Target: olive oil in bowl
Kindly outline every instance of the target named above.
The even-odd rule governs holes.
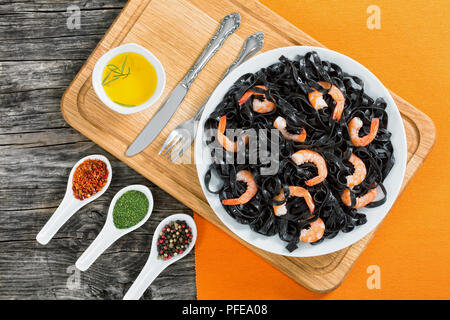
[[[123,114],[133,114],[144,110],[155,104],[161,96],[164,90],[166,79],[164,67],[155,55],[142,46],[134,43],[129,43],[113,48],[100,57],[93,68],[92,77],[92,82],[93,88],[97,96],[105,106],[118,113]]]
[[[126,107],[136,107],[146,102],[154,94],[158,80],[156,71],[152,64],[143,56],[134,52],[124,52],[112,58],[105,67],[102,78],[102,85],[106,94],[112,101],[121,106]]]

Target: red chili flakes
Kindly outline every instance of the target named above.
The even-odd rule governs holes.
[[[100,160],[87,159],[76,168],[73,177],[72,189],[75,198],[79,200],[83,200],[90,197],[94,195],[101,190],[106,184],[108,177],[108,169],[106,163]]]

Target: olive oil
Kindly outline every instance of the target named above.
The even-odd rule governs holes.
[[[126,107],[133,107],[141,105],[149,99],[154,94],[157,84],[157,76],[156,71],[152,64],[143,56],[137,53],[131,52],[127,52],[118,55],[110,60],[103,72],[102,80],[102,84],[106,94],[111,100],[120,105]]]

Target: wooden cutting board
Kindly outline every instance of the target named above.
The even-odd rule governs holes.
[[[241,240],[225,227],[210,208],[201,190],[194,164],[172,164],[156,155],[167,136],[179,123],[190,118],[218,84],[223,73],[240,51],[243,41],[249,35],[262,30],[265,34],[265,43],[263,51],[285,46],[298,45],[322,46],[321,44],[255,0],[130,0],[66,91],[61,102],[62,114],[69,124],[183,203],[255,252],[308,289],[318,292],[326,292],[335,289],[343,280],[359,256],[367,246],[375,231],[350,247],[328,255],[309,258],[293,258],[272,254],[256,248]],[[96,96],[91,85],[91,72],[98,58],[111,48],[131,41],[147,48],[159,58],[165,68],[167,76],[166,88],[160,100],[148,110],[131,115],[121,115],[104,106]],[[241,26],[226,42],[198,76],[180,107],[163,131],[147,149],[134,157],[126,157],[124,152],[201,53],[205,45],[216,31],[222,18],[232,12],[239,12],[241,16]],[[408,160],[403,189],[408,183],[432,147],[435,137],[435,128],[430,118],[398,96],[392,93],[403,118],[408,142]]]

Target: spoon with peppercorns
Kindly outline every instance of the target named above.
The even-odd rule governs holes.
[[[137,278],[124,296],[123,300],[138,300],[158,275],[167,267],[177,261],[185,257],[193,248],[197,238],[197,230],[195,222],[191,216],[184,214],[174,214],[162,220],[156,229],[152,240],[152,244],[150,254],[146,263]]]
[[[65,195],[59,206],[35,238],[39,243],[44,245],[48,243],[63,225],[82,207],[100,197],[109,187],[112,177],[112,168],[108,159],[102,155],[89,155],[78,161],[73,167],[70,173],[68,181]]]

